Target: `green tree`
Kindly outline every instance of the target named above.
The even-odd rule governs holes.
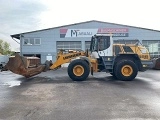
[[[11,49],[10,48],[10,44],[0,39],[0,53],[4,55],[11,55],[12,53]]]

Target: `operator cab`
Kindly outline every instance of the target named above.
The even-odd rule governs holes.
[[[92,36],[91,40],[90,49],[91,53],[91,57],[96,58],[100,58],[102,56],[113,56],[113,48],[112,50],[113,46],[113,42],[112,35],[110,34],[97,34],[93,36]]]

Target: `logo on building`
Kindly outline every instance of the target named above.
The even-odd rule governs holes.
[[[71,30],[71,37],[75,36],[76,37],[77,37],[78,31],[80,30]]]

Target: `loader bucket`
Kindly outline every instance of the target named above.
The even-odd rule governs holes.
[[[18,54],[16,54],[15,57],[11,57],[10,56],[9,61],[6,66],[7,69],[16,74],[22,75],[23,76],[27,78],[31,77],[40,73],[44,70],[45,66],[46,65],[36,65],[33,67],[29,67],[29,62],[26,57],[23,57]]]

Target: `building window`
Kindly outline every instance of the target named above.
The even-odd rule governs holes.
[[[160,40],[143,40],[142,43],[148,50],[150,54],[151,58],[155,58],[160,57]]]
[[[40,45],[41,41],[40,38],[35,38],[35,45]]]
[[[40,45],[41,43],[41,39],[39,38],[24,38],[23,41],[23,45]]]
[[[116,44],[134,44],[140,40],[128,40],[124,39],[120,39],[118,40],[117,40],[112,41]]]
[[[24,38],[26,39],[22,40],[24,41],[24,45],[27,45],[29,43],[29,39]]]

